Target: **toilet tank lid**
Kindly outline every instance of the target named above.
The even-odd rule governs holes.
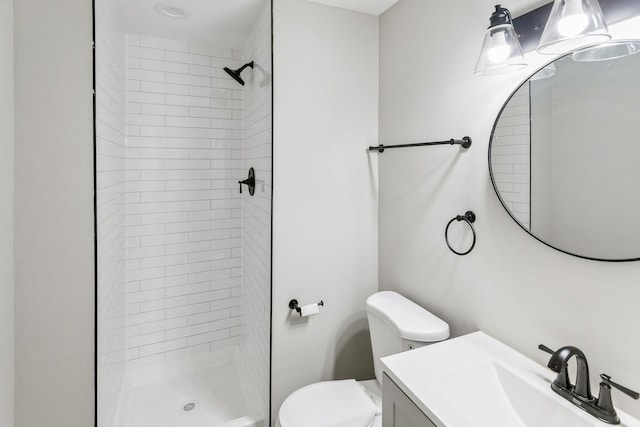
[[[447,339],[450,333],[448,324],[425,309],[399,294],[392,291],[384,291],[373,294],[366,301],[367,312],[373,314],[381,319],[398,334],[401,338],[419,342],[435,342]]]

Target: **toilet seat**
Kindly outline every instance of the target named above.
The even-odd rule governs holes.
[[[297,390],[287,397],[280,409],[278,416],[278,423],[280,427],[367,427],[371,425],[376,415],[377,408],[373,401],[354,380],[329,381],[321,382],[308,385]]]

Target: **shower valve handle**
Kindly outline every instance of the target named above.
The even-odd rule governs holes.
[[[241,194],[242,192],[242,185],[244,184],[250,187],[252,187],[255,185],[253,177],[250,177],[244,180],[238,181],[240,185],[239,189],[240,191]]]
[[[255,191],[255,172],[253,168],[252,166],[249,170],[249,173],[247,178],[238,182],[239,184],[239,190],[242,195],[242,185],[244,184],[248,186],[249,192],[251,196],[253,196]]]

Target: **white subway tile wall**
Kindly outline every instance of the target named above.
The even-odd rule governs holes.
[[[271,209],[272,187],[272,102],[271,79],[271,24],[270,5],[266,6],[260,15],[243,53],[244,62],[254,61],[254,71],[247,74],[244,96],[243,121],[243,170],[247,170],[252,166],[255,170],[257,184],[254,196],[250,198],[246,193],[243,199],[243,241],[242,248],[243,270],[242,297],[242,353],[245,358],[249,378],[261,398],[260,411],[266,419],[269,413],[270,329],[271,272]]]
[[[242,161],[242,87],[223,71],[223,67],[235,68],[241,65],[242,51],[203,47],[184,42],[127,34],[127,213],[126,217],[127,321],[127,358],[132,368],[240,344],[241,316],[241,276],[242,198],[238,191],[238,182],[245,174]]]
[[[112,2],[96,2],[96,150],[97,254],[97,297],[99,301],[97,312],[98,320],[97,365],[98,422],[100,426],[112,426],[124,377],[126,365],[125,283],[126,279],[125,260],[125,202],[126,198],[125,171],[125,130],[126,63],[124,31],[118,27],[122,20]]]
[[[530,117],[529,84],[525,84],[515,93],[502,113],[498,125],[495,130],[491,153],[493,174],[495,182],[505,204],[523,227],[530,229]]]

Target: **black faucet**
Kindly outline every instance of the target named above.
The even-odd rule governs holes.
[[[610,376],[602,373],[599,394],[597,399],[591,394],[587,361],[583,352],[575,346],[564,346],[555,351],[541,344],[537,348],[553,355],[548,363],[548,367],[558,374],[551,386],[552,390],[575,405],[597,418],[609,424],[619,424],[620,420],[613,405],[611,397],[611,387],[614,387],[636,400],[640,397],[638,393],[612,381]],[[575,386],[570,383],[567,368],[568,361],[574,356],[576,357],[577,367]]]
[[[547,366],[558,375],[554,383],[557,387],[561,387],[567,389],[572,389],[573,393],[584,400],[589,401],[594,399],[590,389],[589,369],[586,357],[582,351],[576,347],[572,346],[564,346],[553,352]],[[574,356],[576,357],[577,367],[575,386],[572,388],[568,378],[567,366],[569,359]]]

